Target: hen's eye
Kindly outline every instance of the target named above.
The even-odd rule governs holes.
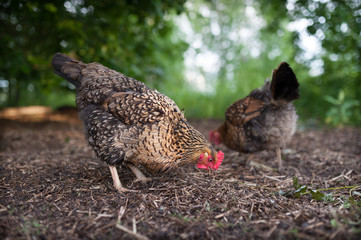
[[[211,158],[209,158],[208,161],[211,162],[214,160]]]

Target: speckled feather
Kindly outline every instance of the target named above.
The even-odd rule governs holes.
[[[228,108],[225,113],[226,118],[224,124],[217,130],[220,134],[221,141],[230,148],[242,152],[254,152],[264,150],[271,150],[276,148],[283,147],[295,132],[298,118],[292,101],[299,97],[298,90],[299,85],[296,77],[292,70],[287,63],[281,63],[279,67],[273,72],[273,76],[271,84],[268,79],[262,88],[254,90],[246,97],[237,101]]]
[[[55,72],[66,79],[77,87],[76,101],[80,117],[83,122],[87,139],[99,158],[105,161],[110,165],[126,162],[144,166],[149,172],[162,172],[182,165],[195,164],[200,153],[212,149],[210,154],[216,155],[215,151],[208,141],[188,123],[183,114],[173,100],[155,90],[150,89],[143,83],[106,67],[98,63],[91,63],[87,64],[70,58],[62,54],[56,54],[53,59],[53,65]]]

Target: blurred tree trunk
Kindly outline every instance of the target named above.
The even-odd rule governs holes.
[[[8,104],[6,105],[11,106],[17,106],[19,105],[20,93],[19,81],[15,80],[17,79],[13,79],[9,81],[9,87],[8,85],[9,90],[8,95],[8,101],[7,99]]]

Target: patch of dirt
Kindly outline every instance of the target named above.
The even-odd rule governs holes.
[[[271,152],[263,152],[251,155],[238,153],[221,146],[217,148],[225,153],[224,163],[216,173],[211,173],[191,167],[163,176],[153,176],[153,180],[145,184],[134,181],[135,177],[128,169],[123,168],[119,171],[124,187],[140,191],[120,194],[113,188],[111,176],[106,164],[97,159],[91,148],[87,145],[82,132],[82,127],[74,112],[62,111],[42,119],[0,120],[0,239],[257,239],[262,238],[285,239],[361,239],[361,130],[356,128],[332,129],[298,132],[283,152],[285,170],[281,173],[268,168],[276,168],[275,154]],[[293,190],[293,177],[297,177],[300,183],[314,189],[322,189],[355,186],[355,188],[326,190],[322,192],[331,194],[328,201],[320,201],[312,199],[309,193],[298,198],[282,196],[279,191]],[[208,137],[208,131],[217,127],[220,121],[214,120],[193,120],[192,124]]]

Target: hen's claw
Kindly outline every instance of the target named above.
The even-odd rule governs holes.
[[[132,190],[125,188],[121,186],[120,187],[116,187],[116,188],[118,191],[118,192],[122,194],[122,193],[129,192],[139,192],[136,190]]]

